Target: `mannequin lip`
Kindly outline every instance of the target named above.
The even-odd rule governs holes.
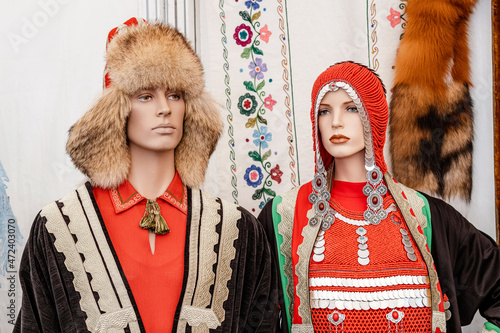
[[[344,143],[348,142],[350,139],[350,138],[341,134],[335,134],[330,137],[329,141],[335,144]]]
[[[168,123],[166,124],[160,124],[152,129],[155,132],[162,134],[170,134],[174,132],[175,130],[175,128],[172,124]]]

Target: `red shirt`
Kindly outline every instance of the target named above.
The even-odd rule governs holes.
[[[148,231],[139,227],[139,223],[145,212],[147,199],[139,194],[127,180],[116,189],[106,190],[99,188],[93,188],[93,192],[110,238],[132,292],[145,328],[147,332],[171,332],[176,308],[181,293],[184,270],[184,251],[186,232],[187,210],[187,190],[181,181],[180,176],[176,173],[173,180],[164,194],[156,199],[160,207],[161,213],[171,231],[164,235],[156,235],[154,256],[151,251]]]

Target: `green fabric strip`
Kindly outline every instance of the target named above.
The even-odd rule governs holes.
[[[493,324],[489,322],[486,322],[484,325],[485,329],[489,331],[494,332],[500,333],[500,328]]]
[[[429,252],[430,250],[432,254],[431,244],[432,242],[432,231],[431,214],[429,205],[428,201],[425,196],[418,192],[417,191],[417,195],[424,201],[424,207],[422,207],[422,212],[425,217],[426,217],[427,221],[427,225],[423,230],[425,236],[427,240],[427,244],[429,248]]]
[[[283,239],[282,235],[279,234],[278,230],[278,226],[281,221],[281,215],[277,211],[277,205],[282,202],[282,196],[277,196],[273,199],[272,212],[272,216],[273,220],[274,232],[276,237],[277,253],[278,251],[280,273],[281,279],[281,283],[283,291],[283,296],[286,309],[283,309],[282,313],[286,316],[288,327],[291,327],[291,319],[288,314],[289,314],[290,300],[287,293],[286,287],[288,283],[288,280],[284,272],[285,259],[283,255],[280,250]]]

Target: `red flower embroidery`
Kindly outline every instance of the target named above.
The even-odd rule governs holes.
[[[390,15],[386,17],[390,22],[391,23],[391,27],[393,28],[397,25],[401,23],[401,13],[391,8],[390,9]]]
[[[259,32],[260,34],[260,39],[267,43],[269,42],[269,39],[272,34],[272,32],[268,30],[268,28],[267,24],[262,28],[261,28]]]
[[[276,181],[279,185],[281,182],[281,177],[283,174],[283,173],[280,169],[278,164],[273,168],[271,170],[271,179]]]
[[[265,98],[264,103],[265,103],[264,106],[271,111],[273,110],[273,106],[278,103],[276,101],[272,99],[272,95],[269,95],[269,96]]]

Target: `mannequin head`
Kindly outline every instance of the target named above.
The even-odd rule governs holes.
[[[322,117],[319,113],[321,105],[328,94],[342,91],[350,98],[357,110],[358,117],[361,121],[364,144],[365,164],[367,170],[377,165],[384,174],[387,170],[383,154],[383,150],[388,120],[388,107],[385,97],[385,89],[379,77],[370,69],[362,65],[351,62],[341,62],[330,67],[318,76],[313,87],[312,98],[311,118],[313,127],[314,148],[316,152],[316,171],[328,168],[332,163],[336,154],[335,151],[330,152],[326,147],[331,147],[330,142],[331,135],[324,139],[319,122]]]

